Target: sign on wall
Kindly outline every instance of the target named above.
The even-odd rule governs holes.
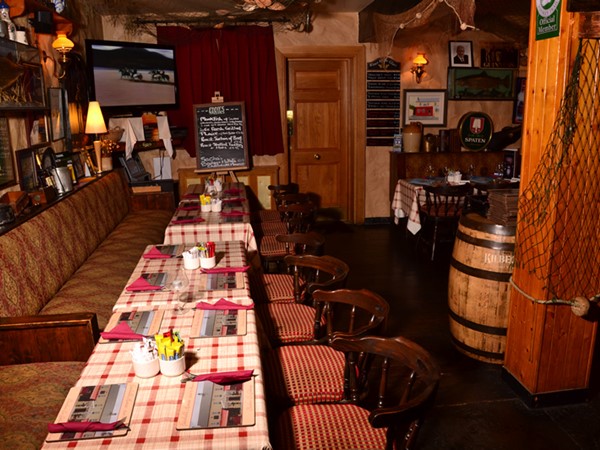
[[[561,0],[536,0],[536,40],[542,40],[558,36],[560,29],[560,22]]]
[[[393,146],[394,135],[399,134],[400,124],[400,64],[389,57],[377,59],[367,64],[367,146]]]

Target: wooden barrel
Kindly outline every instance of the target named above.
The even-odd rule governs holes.
[[[448,292],[450,330],[454,344],[459,351],[478,360],[499,364],[503,362],[505,349],[508,317],[509,283],[514,264],[515,226],[504,226],[496,224],[476,213],[470,213],[461,217],[455,240],[450,269]]]

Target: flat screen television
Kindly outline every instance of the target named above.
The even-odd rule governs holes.
[[[147,112],[155,112],[178,108],[178,92],[175,53],[175,46],[102,40],[86,40],[86,56],[91,85],[91,98],[99,102],[103,110],[116,114]]]

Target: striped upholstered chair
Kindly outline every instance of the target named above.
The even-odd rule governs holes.
[[[264,273],[261,271],[253,271],[250,275],[250,285],[252,297],[255,303],[282,302],[294,302],[299,295],[305,289],[307,280],[305,278],[306,274],[300,272],[298,282],[300,283],[295,289],[294,280],[294,274],[289,272],[291,266],[286,263],[284,257],[284,263],[287,269],[284,273]],[[278,241],[286,244],[293,248],[293,255],[286,256],[287,259],[293,256],[310,255],[320,256],[324,254],[325,237],[320,233],[312,231],[307,233],[295,233],[277,236]]]
[[[299,186],[294,183],[271,185],[267,187],[273,197],[276,206],[280,206],[281,198],[284,194],[294,194],[299,192]],[[277,209],[272,210],[260,210],[255,212],[252,216],[252,222],[256,224],[271,222],[281,222],[281,216]]]
[[[417,443],[417,433],[426,414],[434,402],[440,375],[439,369],[428,352],[413,342],[401,337],[390,338],[372,337],[350,339],[339,336],[334,338],[331,343],[334,349],[344,352],[346,356],[345,385],[345,403],[327,404],[306,404],[292,406],[279,415],[274,427],[274,448],[306,450],[319,449],[353,450],[370,449],[408,449]]]
[[[271,389],[271,399],[277,406],[302,404],[339,402],[344,400],[344,372],[345,360],[344,353],[331,347],[328,342],[315,345],[286,345],[275,348],[265,355],[265,378]],[[313,295],[314,304],[322,304],[322,308],[327,314],[326,337],[331,340],[334,336],[359,337],[367,335],[376,335],[383,331],[389,311],[389,305],[382,297],[365,289],[359,290],[341,289],[334,291],[316,291]],[[340,319],[334,321],[333,310]]]
[[[326,314],[322,310],[321,305],[313,306],[312,294],[317,290],[336,290],[344,287],[350,267],[344,262],[338,259],[327,255],[323,256],[303,255],[304,256],[286,256],[286,261],[294,278],[294,302],[269,302],[256,305],[256,311],[266,335],[272,345],[288,344],[302,342],[311,342],[316,343],[325,340],[325,324]]]

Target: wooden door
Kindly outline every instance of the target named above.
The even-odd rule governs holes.
[[[294,125],[290,143],[290,173],[291,181],[297,183],[301,191],[314,193],[319,196],[321,208],[338,210],[343,220],[352,217],[352,195],[350,169],[349,125],[350,121],[349,102],[349,76],[348,61],[344,59],[288,59],[288,104],[294,115]]]

